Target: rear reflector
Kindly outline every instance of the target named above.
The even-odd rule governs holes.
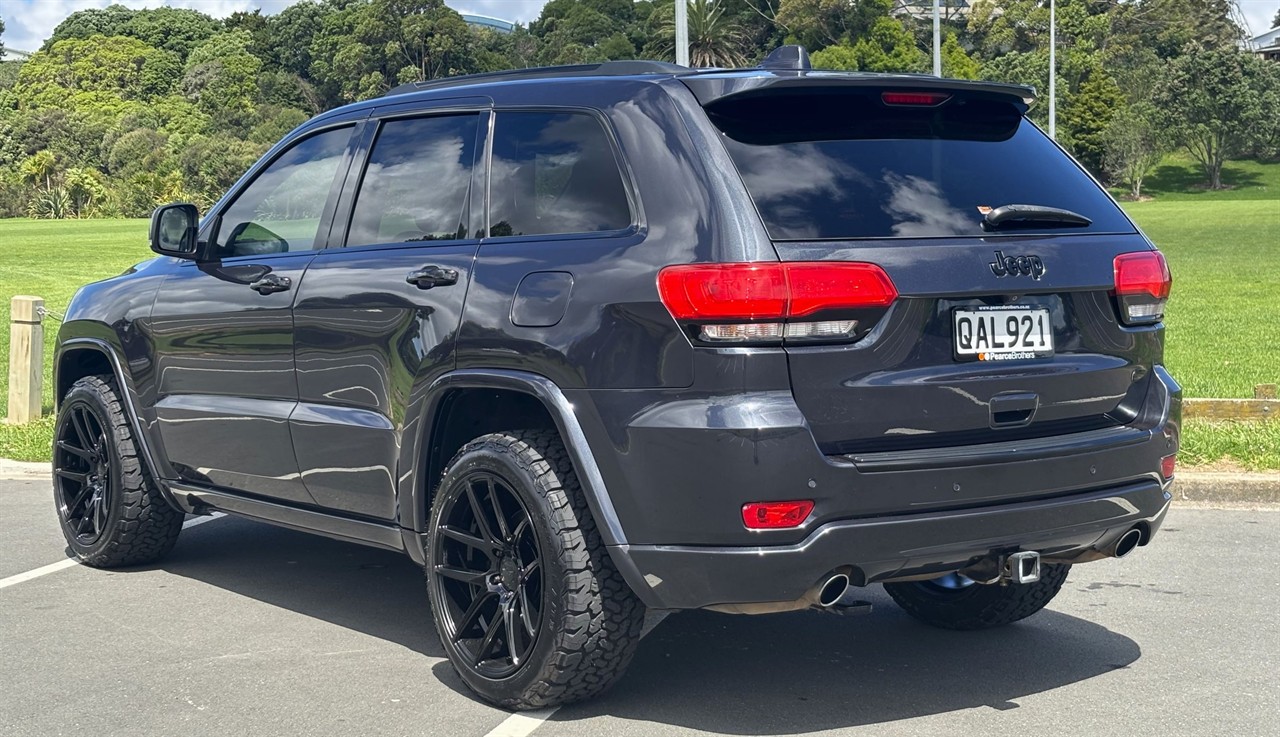
[[[882,102],[887,105],[908,106],[933,106],[941,104],[951,97],[950,93],[930,92],[883,92],[882,97]]]
[[[1172,282],[1170,272],[1163,254],[1157,251],[1144,251],[1117,255],[1114,260],[1114,283],[1122,318],[1126,324],[1154,323],[1162,318]]]
[[[897,290],[883,269],[875,264],[852,262],[754,262],[746,263],[677,265],[665,267],[657,276],[661,301],[678,321],[777,321],[809,315],[826,310],[886,307],[897,298]]]
[[[749,529],[782,529],[798,527],[802,525],[814,508],[814,503],[809,500],[746,503],[742,506],[743,523]]]
[[[1161,463],[1161,474],[1164,479],[1169,479],[1174,476],[1177,456],[1174,454],[1162,458]]]

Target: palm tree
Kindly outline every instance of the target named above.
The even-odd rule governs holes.
[[[720,0],[688,0],[689,57],[692,67],[740,67],[746,65],[746,58],[741,50],[747,41],[740,26],[731,18],[724,17],[724,9]],[[663,14],[658,29],[659,41],[655,49],[658,55],[667,59],[675,59],[675,25],[673,4],[660,10]]]

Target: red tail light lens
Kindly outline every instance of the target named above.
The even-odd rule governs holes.
[[[778,320],[804,316],[827,310],[887,307],[898,297],[897,290],[888,276],[877,264],[851,262],[793,262],[775,263],[692,264],[666,267],[658,275],[658,287],[662,302],[677,320]]]
[[[658,275],[659,296],[671,314],[679,320],[776,319],[785,316],[788,301],[786,275],[778,263],[737,263],[676,266],[665,267]]]
[[[1157,251],[1120,254],[1114,258],[1114,276],[1115,292],[1123,321],[1127,324],[1142,324],[1158,322],[1163,316],[1166,303],[1171,290],[1172,279],[1164,255]]]
[[[882,97],[882,102],[887,105],[904,106],[936,106],[946,101],[950,97],[950,93],[932,92],[883,92]]]
[[[1161,473],[1164,479],[1170,479],[1174,476],[1177,456],[1174,454],[1162,458],[1161,463]]]
[[[796,500],[794,501],[766,502],[747,503],[742,506],[742,516],[745,527],[749,529],[782,529],[795,528],[802,525],[814,508],[814,502],[807,500]]]

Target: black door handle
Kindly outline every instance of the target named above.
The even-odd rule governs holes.
[[[407,283],[412,284],[421,289],[429,289],[433,287],[453,285],[458,282],[459,274],[457,270],[436,265],[430,265],[409,273],[405,278]]]
[[[250,288],[264,295],[273,293],[286,291],[291,288],[291,280],[289,277],[272,274],[268,274],[249,284]]]

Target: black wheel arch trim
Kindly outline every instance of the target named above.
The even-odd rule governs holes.
[[[56,389],[59,385],[64,360],[68,353],[84,350],[96,351],[107,359],[120,394],[125,413],[133,434],[139,456],[145,465],[145,469],[157,482],[167,477],[164,472],[168,467],[167,463],[160,465],[163,455],[157,447],[158,441],[145,427],[140,413],[137,393],[130,374],[125,371],[119,352],[108,342],[99,338],[77,337],[59,341],[55,351],[53,371],[53,384]],[[177,510],[185,511],[184,507],[174,498],[166,484],[159,483],[164,499]],[[62,397],[54,396],[55,412],[61,405]]]
[[[422,420],[422,431],[416,434],[412,457],[418,459],[421,468],[444,397],[453,389],[481,388],[513,391],[531,395],[546,408],[564,442],[602,539],[614,564],[632,590],[649,607],[658,604],[646,579],[631,559],[624,531],[599,467],[590,449],[587,438],[570,402],[558,386],[546,377],[529,372],[495,369],[460,369],[438,377],[428,388]],[[424,560],[425,523],[430,496],[429,486],[433,481],[423,475],[414,488],[415,499],[410,504],[402,506],[402,513],[412,509],[412,520],[400,519],[405,531],[406,548],[415,562]]]

